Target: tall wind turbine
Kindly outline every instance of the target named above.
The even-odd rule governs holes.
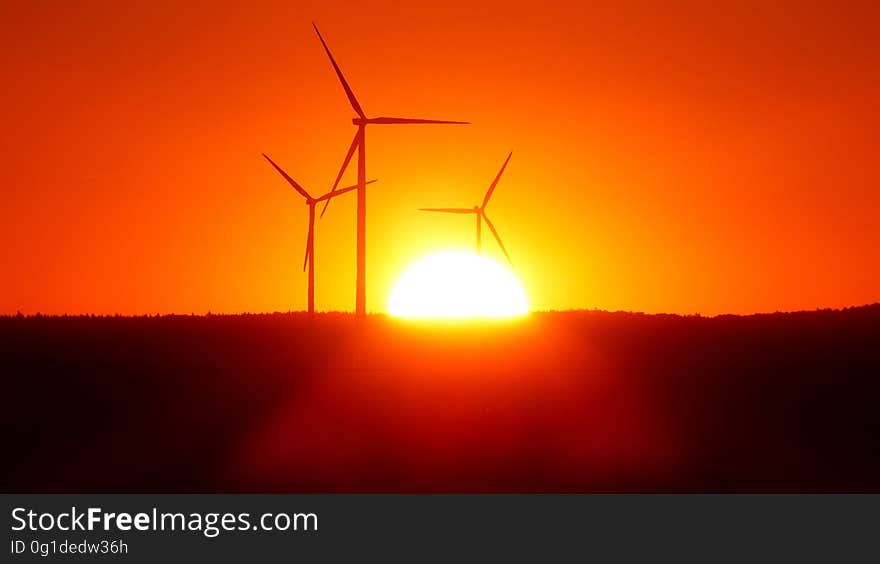
[[[357,184],[330,192],[319,197],[314,198],[298,183],[265,154],[262,154],[266,159],[297,192],[304,197],[309,208],[309,222],[303,270],[308,266],[308,314],[314,314],[314,284],[315,272],[314,249],[314,239],[315,209],[318,202],[328,201],[332,198],[358,188]],[[376,181],[372,180],[364,184],[370,184]]]
[[[355,309],[356,315],[361,316],[366,315],[366,289],[365,278],[366,272],[365,261],[366,248],[365,233],[366,181],[365,136],[366,126],[370,124],[466,124],[470,122],[387,117],[368,118],[359,103],[315,24],[312,24],[326,52],[353,109],[357,115],[351,122],[357,127],[357,131],[349,148],[331,192],[334,192],[356,149],[358,153],[357,172],[357,230],[356,302]],[[324,205],[321,215],[325,213],[329,200]]]
[[[505,248],[497,231],[486,213],[486,207],[512,155],[512,151],[508,156],[498,173],[490,185],[485,195],[481,204],[472,208],[418,208],[423,211],[459,214],[474,214],[476,217],[476,240],[477,252],[481,253],[481,222],[484,220],[491,231],[509,262],[512,264],[509,254]]]

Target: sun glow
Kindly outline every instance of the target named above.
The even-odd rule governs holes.
[[[497,318],[518,316],[528,312],[528,301],[521,283],[509,268],[491,259],[467,252],[447,251],[427,256],[410,265],[398,279],[389,297],[387,309],[391,315],[407,318]]]

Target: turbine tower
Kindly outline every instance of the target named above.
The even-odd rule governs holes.
[[[358,189],[358,185],[355,185],[332,191],[317,198],[313,198],[302,186],[293,179],[270,158],[266,154],[262,154],[266,159],[297,192],[304,197],[309,208],[309,222],[303,270],[308,266],[308,314],[314,314],[314,281],[315,277],[314,244],[315,209],[318,202],[328,201],[332,198],[353,190]],[[372,180],[364,184],[370,184],[376,181]]]
[[[481,254],[481,224],[484,219],[507,259],[512,264],[509,254],[505,248],[497,231],[486,213],[486,207],[512,155],[512,151],[508,156],[498,173],[490,185],[483,199],[482,204],[471,208],[418,208],[423,211],[459,214],[474,214],[476,217],[476,240],[477,252]]]
[[[356,231],[357,241],[356,296],[355,313],[359,316],[366,315],[366,256],[366,229],[365,225],[366,209],[366,194],[365,189],[366,179],[365,140],[366,126],[370,124],[466,124],[470,122],[387,117],[368,118],[359,103],[314,22],[313,26],[346,94],[351,105],[357,116],[352,119],[352,123],[357,126],[357,130],[338,174],[331,193],[335,191],[342,176],[347,168],[356,148],[358,152],[357,171],[357,222]],[[329,202],[328,198],[320,215],[325,213]]]

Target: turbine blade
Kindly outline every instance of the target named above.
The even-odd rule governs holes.
[[[315,199],[316,202],[325,201],[358,188],[358,185],[353,185],[344,188],[338,189],[334,191],[329,192]],[[373,179],[366,182],[365,185],[368,185],[376,182],[377,180]]]
[[[498,243],[501,249],[511,265],[513,264],[511,259],[497,231],[492,223],[489,219],[485,212],[481,212],[482,216]]]
[[[268,161],[291,185],[296,190],[305,198],[311,201],[311,197],[305,189],[294,180],[282,169],[263,152],[263,155]]]
[[[306,244],[305,252],[305,256],[303,266],[303,271],[305,272],[308,264],[311,259],[311,249],[312,245],[314,228],[314,224],[310,222]]]
[[[473,208],[419,208],[419,211],[439,212],[444,213],[467,214],[476,212]]]
[[[508,156],[495,178],[491,184],[487,192],[484,197],[481,209],[485,209],[486,206],[500,179],[500,178],[506,167],[512,155],[512,150]]]
[[[308,240],[307,240],[306,244],[304,260],[303,267],[303,271],[305,272],[307,268],[308,263],[310,259]]]
[[[429,119],[407,118],[385,117],[369,118],[366,122],[373,124],[470,124],[470,122],[462,121],[436,120]]]
[[[332,65],[344,89],[352,107],[361,118],[366,119],[366,116],[344,76],[341,70],[330,51],[315,23],[313,21],[313,26],[322,44],[325,51],[330,59]]]
[[[360,131],[356,132],[342,165],[337,175],[330,193],[334,192],[340,181],[350,162],[356,148],[357,148],[360,134]],[[330,201],[329,197],[325,202],[320,215],[321,218],[326,211]]]

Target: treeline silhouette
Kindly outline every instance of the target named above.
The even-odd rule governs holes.
[[[880,491],[880,304],[842,310],[712,317],[595,312],[542,313],[514,322],[466,324],[420,324],[373,316],[360,321],[347,314],[281,314],[226,316],[91,317],[8,316],[0,318],[3,395],[0,402],[5,464],[1,472],[4,491],[484,492],[731,491]]]

